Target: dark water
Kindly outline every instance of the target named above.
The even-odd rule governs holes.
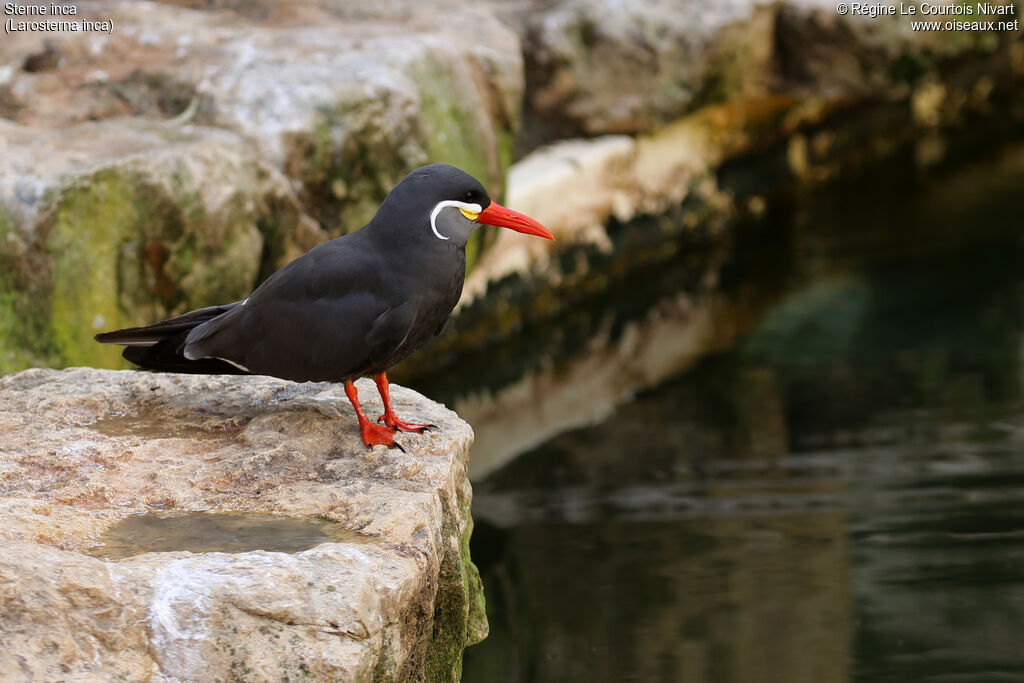
[[[660,681],[1024,681],[1024,218],[1024,148],[1017,148],[922,182],[893,183],[883,174],[851,188],[782,204],[761,221],[740,226],[730,280],[750,287],[750,264],[771,294],[755,325],[731,348],[704,357],[691,372],[637,398],[599,425],[561,435],[475,485],[473,552],[487,591],[491,636],[466,652],[464,682]]]

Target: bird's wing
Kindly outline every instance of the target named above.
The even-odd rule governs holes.
[[[412,329],[416,319],[416,308],[412,300],[408,300],[395,307],[390,307],[377,317],[369,331],[363,338],[370,351],[369,358],[370,363],[375,365],[384,361],[398,350],[407,339]]]
[[[128,328],[96,335],[95,339],[101,343],[121,344],[131,346],[150,346],[168,338],[190,330],[229,311],[238,306],[242,302],[235,302],[230,304],[202,308],[147,326]]]
[[[451,326],[451,317],[445,317],[444,321],[439,324],[433,334],[435,336],[440,336],[448,330]]]
[[[361,250],[355,234],[325,243],[292,262],[266,281],[243,303],[228,313],[193,330],[187,338],[184,351],[187,358],[211,357],[226,360],[255,374],[264,374],[300,381],[340,380],[357,374],[371,365],[370,357],[380,352],[367,336],[377,344],[386,344],[403,313],[396,313],[392,321],[389,312],[400,308],[388,295],[386,268],[379,263],[374,251]],[[377,332],[372,332],[383,317]]]

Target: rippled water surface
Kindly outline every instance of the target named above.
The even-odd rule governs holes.
[[[685,375],[622,406],[602,424],[563,434],[492,474],[475,486],[473,552],[487,591],[491,636],[466,652],[464,681],[808,681],[1024,681],[1024,234],[1019,211],[1024,189],[1024,150],[1019,149],[921,187],[835,192],[764,221],[730,276],[742,282],[744,264],[776,260],[771,302],[732,347],[709,354]]]

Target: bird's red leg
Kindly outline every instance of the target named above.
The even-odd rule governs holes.
[[[352,381],[348,380],[344,384],[344,389],[346,394],[353,406],[358,420],[363,443],[368,447],[375,445],[382,445],[401,448],[394,441],[395,430],[391,428],[370,422],[359,402],[357,390]]]
[[[384,405],[384,414],[378,418],[378,422],[383,421],[386,426],[400,431],[421,433],[434,425],[411,423],[407,423],[399,419],[392,408],[389,392],[389,383],[385,373],[383,372],[375,376],[375,381]]]

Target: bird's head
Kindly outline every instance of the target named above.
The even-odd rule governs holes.
[[[414,170],[395,186],[381,205],[377,217],[392,225],[401,225],[403,232],[414,228],[418,240],[437,240],[463,247],[474,230],[482,224],[504,227],[522,233],[554,240],[553,234],[537,221],[513,210],[506,208],[491,200],[482,184],[472,176],[457,168],[446,164],[432,164]]]

